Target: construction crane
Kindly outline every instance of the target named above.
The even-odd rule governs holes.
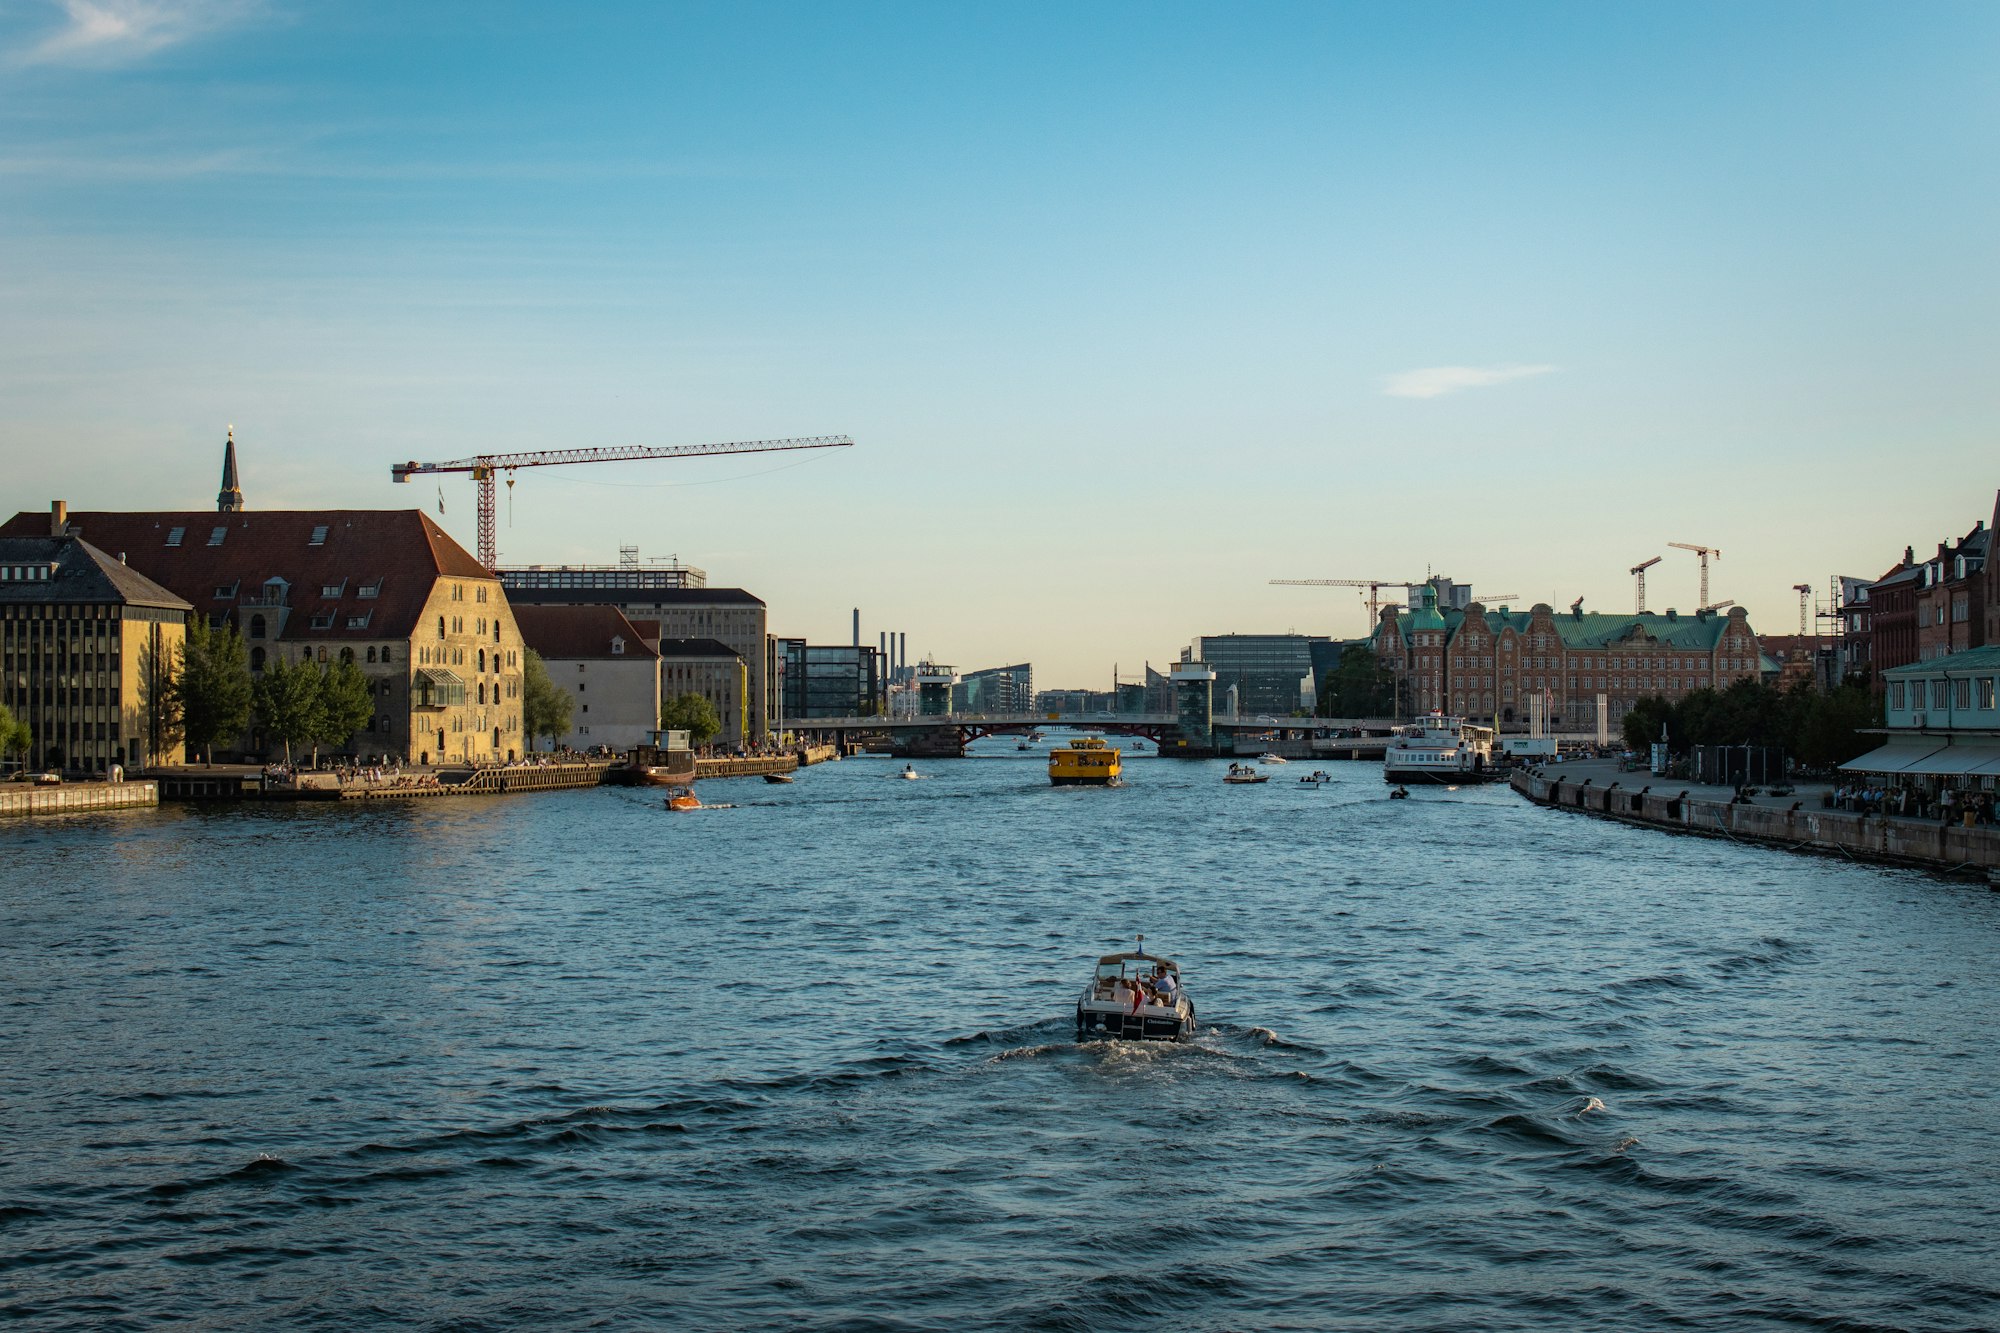
[[[1380,606],[1379,589],[1386,587],[1404,587],[1421,586],[1424,580],[1378,579],[1271,579],[1269,584],[1278,586],[1342,587],[1367,588],[1371,632],[1378,619]]]
[[[416,475],[470,472],[478,485],[477,552],[480,563],[490,571],[498,569],[495,512],[495,481],[501,470],[510,474],[517,468],[570,464],[713,456],[767,452],[850,447],[854,443],[848,436],[827,436],[675,446],[604,446],[480,455],[446,462],[408,462],[391,465],[392,480],[402,484]],[[513,486],[511,474],[506,483]]]
[[[1808,636],[1808,615],[1810,596],[1813,586],[1809,583],[1793,584],[1793,590],[1799,593],[1799,632],[1801,637]]]
[[[1648,568],[1661,562],[1663,557],[1655,556],[1631,568],[1628,573],[1636,578],[1636,612],[1643,615],[1646,611],[1645,573]]]
[[[1700,562],[1700,594],[1697,607],[1708,608],[1709,576],[1709,560],[1712,554],[1718,561],[1722,554],[1718,548],[1709,548],[1702,545],[1677,542],[1667,542],[1668,547],[1688,550],[1697,554]]]

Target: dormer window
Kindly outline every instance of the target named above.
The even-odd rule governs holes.
[[[314,615],[311,620],[311,627],[316,630],[322,630],[331,629],[335,622],[335,614],[331,612],[321,612]]]
[[[218,547],[223,544],[228,528],[224,526],[216,526],[212,530],[207,543],[208,547]]]
[[[174,527],[169,530],[165,544],[168,548],[181,546],[186,531],[185,527]]]
[[[622,655],[625,650],[625,642],[622,636],[614,636],[611,642],[611,650],[614,655]]]
[[[329,529],[328,525],[318,525],[313,528],[309,543],[310,547],[319,547],[325,544]]]
[[[344,595],[346,581],[343,579],[338,583],[322,585],[322,597],[328,599],[337,599]]]
[[[232,599],[237,595],[238,583],[232,583],[228,585],[218,585],[214,591],[214,598],[219,599]]]
[[[360,585],[357,590],[357,597],[365,599],[371,599],[379,597],[382,588],[383,580],[379,578],[375,581]]]
[[[346,622],[346,627],[351,630],[368,628],[372,615],[372,609],[361,614],[349,616]]]

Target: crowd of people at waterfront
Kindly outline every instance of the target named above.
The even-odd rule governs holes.
[[[1905,785],[1890,786],[1879,783],[1847,783],[1835,788],[1831,793],[1833,808],[1840,810],[1891,817],[1920,819],[1970,826],[1992,826],[1996,820],[1995,797],[1991,791],[1962,791],[1948,787],[1930,793]]]

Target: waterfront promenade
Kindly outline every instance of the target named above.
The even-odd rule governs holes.
[[[141,780],[114,782],[100,781],[46,785],[23,783],[8,783],[0,787],[0,817],[59,814],[154,807],[160,802],[157,783]]]
[[[1693,783],[1639,771],[1623,772],[1615,760],[1587,760],[1516,772],[1511,780],[1514,790],[1538,804],[1668,830],[1863,860],[1917,866],[1938,871],[2000,874],[2000,828],[1947,824],[1935,819],[1905,818],[1832,809],[1827,802],[1829,783],[1798,783],[1788,796],[1763,794],[1738,800],[1731,787]]]

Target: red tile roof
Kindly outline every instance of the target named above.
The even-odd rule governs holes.
[[[598,605],[576,606],[515,606],[512,610],[526,646],[545,658],[563,660],[631,658],[652,659],[659,655],[647,642],[644,634],[615,607]],[[613,653],[613,638],[623,639],[623,653]]]
[[[285,581],[290,611],[282,638],[356,643],[410,637],[438,578],[493,579],[475,558],[419,510],[244,511],[226,514],[211,510],[143,512],[70,511],[69,529],[99,549],[125,558],[131,568],[190,602],[198,613],[214,615],[260,598],[269,579]],[[50,519],[46,511],[24,511],[0,526],[0,536],[46,536]],[[379,585],[373,597],[360,596],[369,585]],[[217,597],[218,589],[234,589],[230,595]],[[168,544],[179,528],[178,544]]]

